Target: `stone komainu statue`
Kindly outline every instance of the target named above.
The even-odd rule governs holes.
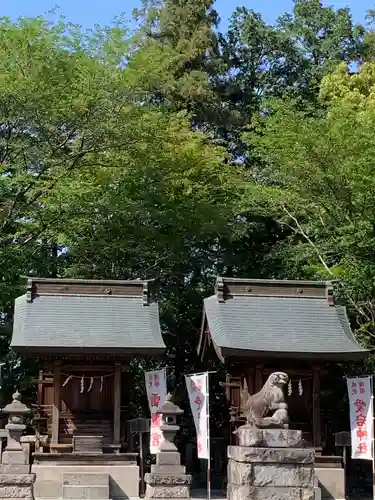
[[[285,401],[283,389],[284,385],[288,383],[288,375],[283,372],[275,372],[271,374],[261,390],[254,395],[250,395],[245,381],[244,387],[241,391],[241,408],[246,418],[247,424],[260,428],[288,428],[288,416],[287,405]],[[267,416],[274,410],[273,416]]]

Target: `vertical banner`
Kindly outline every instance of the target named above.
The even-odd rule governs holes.
[[[145,379],[148,402],[151,415],[150,438],[150,453],[155,455],[159,451],[162,440],[162,433],[160,429],[161,423],[161,415],[156,412],[164,405],[167,392],[166,375],[166,370],[164,367],[163,369],[145,372]]]
[[[202,374],[196,374],[185,376],[188,394],[196,430],[197,436],[197,448],[198,458],[206,459],[210,460],[210,447],[209,424],[209,397],[208,374],[207,372]]]
[[[365,377],[348,378],[347,383],[349,399],[350,416],[352,459],[359,459],[372,460],[373,416],[372,376],[363,376]]]

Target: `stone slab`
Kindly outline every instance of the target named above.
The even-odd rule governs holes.
[[[161,475],[163,474],[145,473],[145,483],[152,485],[164,485],[168,486],[171,485],[190,485],[192,482],[192,476],[185,474],[167,474]]]
[[[160,498],[173,499],[178,498],[185,499],[190,498],[190,487],[185,485],[177,486],[162,486],[164,485],[157,486],[153,486],[147,483],[146,488],[145,498]]]
[[[109,474],[102,474],[86,472],[87,473],[67,473],[63,474],[63,485],[66,486],[104,486],[109,487]]]
[[[29,474],[30,472],[30,465],[21,465],[9,464],[7,465],[0,465],[0,474]]]
[[[74,499],[84,500],[82,499],[93,500],[100,500],[109,499],[109,486],[98,486],[100,485],[92,486],[84,485],[78,486],[67,486],[63,485],[63,499],[76,500]]]
[[[327,500],[333,498],[338,500],[345,498],[345,476],[343,467],[339,468],[321,468],[315,466],[315,473],[318,481],[318,485],[321,490],[321,496],[323,500]]]
[[[20,498],[30,500],[34,499],[33,493],[33,489],[32,485],[25,485],[21,486],[14,485],[10,486],[0,486],[0,499],[16,498]]]
[[[295,466],[294,464],[270,465],[253,465],[253,486],[272,486],[279,487],[277,486],[308,488],[308,487],[312,488],[313,486],[314,471],[312,467]]]
[[[2,455],[2,463],[4,464],[8,464],[25,465],[29,463],[29,458],[28,456],[23,449],[19,450],[5,450]]]
[[[151,473],[156,474],[185,474],[186,472],[186,467],[182,465],[151,465]]]
[[[55,499],[60,492],[59,500],[62,498],[62,484],[58,484],[54,481],[45,480],[42,482],[36,481],[34,488],[34,493],[35,497],[43,500],[46,499]]]
[[[179,465],[181,464],[181,460],[180,453],[175,451],[172,451],[168,452],[162,452],[157,454],[156,457],[156,465]]]
[[[29,500],[33,500],[33,485],[35,481],[35,474],[0,474],[0,499],[16,498],[20,498]]]
[[[252,463],[262,463],[266,462],[277,463],[313,464],[315,460],[315,452],[313,449],[303,448],[263,448],[255,447],[233,446],[228,446],[228,458],[239,462]]]
[[[294,447],[303,448],[304,446],[304,442],[302,436],[302,431],[298,430],[278,429],[258,429],[250,425],[244,425],[237,429],[236,434],[237,434],[240,446],[263,447],[290,448],[296,448]]]
[[[14,474],[8,473],[10,474],[0,474],[0,486],[5,485],[13,485],[11,484],[20,485],[30,485],[34,484],[36,478],[35,474]]]
[[[131,464],[119,465],[113,464],[103,465],[69,465],[61,464],[57,466],[56,465],[32,464],[32,472],[36,472],[36,481],[34,487],[34,496],[40,500],[60,500],[62,496],[63,480],[64,473],[92,473],[97,474],[108,473],[110,477],[110,498],[113,500],[126,500],[139,497],[139,466]]]
[[[228,468],[228,482],[237,485],[270,486],[301,487],[305,488],[314,486],[314,471],[313,466],[301,466],[293,464],[256,464],[237,462],[229,459]]]
[[[252,484],[253,478],[253,467],[254,467],[252,463],[237,462],[231,459],[228,461],[227,472],[227,482],[235,485],[248,484]]]
[[[227,495],[227,500],[314,500],[314,488],[300,488],[278,487],[258,487],[247,485],[240,485],[242,486],[228,484]]]

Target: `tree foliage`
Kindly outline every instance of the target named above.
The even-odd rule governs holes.
[[[374,243],[374,149],[373,136],[375,131],[374,84],[374,63],[365,63],[357,73],[350,75],[345,65],[340,66],[323,80],[321,87],[321,97],[327,108],[326,112],[312,117],[303,112],[296,110],[292,103],[278,102],[274,104],[272,116],[267,117],[262,125],[263,135],[248,137],[258,154],[267,164],[267,168],[254,168],[254,175],[257,181],[248,186],[252,204],[256,198],[260,207],[292,230],[291,238],[285,243],[285,256],[290,273],[337,280],[344,298],[350,305],[362,330],[368,334],[374,336],[374,265],[373,261]]]

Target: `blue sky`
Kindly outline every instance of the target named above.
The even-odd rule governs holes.
[[[133,8],[139,6],[139,0],[32,0],[11,0],[1,2],[0,16],[8,16],[13,19],[19,16],[34,16],[44,14],[58,5],[61,13],[67,16],[69,21],[80,24],[86,27],[90,27],[95,24],[108,24],[116,16],[124,12],[130,15]],[[225,29],[228,18],[236,6],[245,6],[261,13],[266,21],[272,23],[280,15],[287,11],[291,12],[293,5],[293,0],[236,0],[232,1],[224,0],[217,0],[216,7],[222,20],[221,27]],[[367,10],[375,6],[375,0],[325,0],[323,5],[331,5],[337,8],[349,6],[352,12],[355,22],[364,22],[365,14]]]

